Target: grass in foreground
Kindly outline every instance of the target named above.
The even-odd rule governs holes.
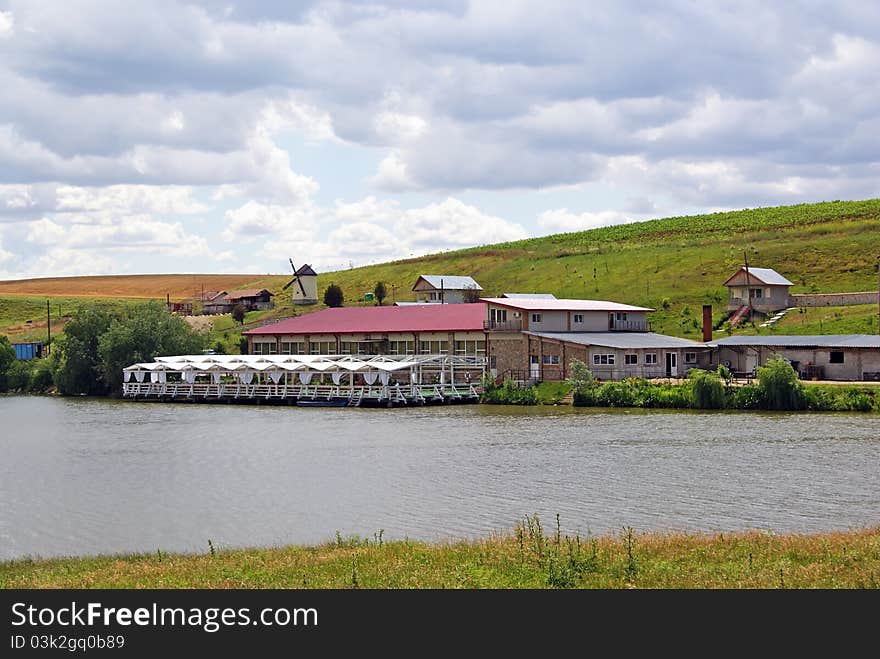
[[[637,534],[626,528],[620,535],[595,538],[569,537],[556,531],[545,533],[536,517],[526,518],[513,533],[482,540],[433,545],[409,541],[383,542],[381,531],[371,540],[348,538],[314,547],[211,551],[202,555],[163,554],[0,562],[0,587],[9,588],[683,588],[875,588],[880,587],[880,527],[817,535],[776,535],[766,532],[707,535],[675,534]]]

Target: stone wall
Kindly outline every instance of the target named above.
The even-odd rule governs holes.
[[[789,296],[789,307],[795,307],[851,306],[853,305],[876,304],[878,301],[878,292],[853,292],[851,293],[807,294],[793,294]]]
[[[490,367],[498,376],[508,370],[517,370],[527,374],[528,370],[527,353],[527,335],[519,333],[505,332],[488,332],[487,337],[487,351],[490,361]]]

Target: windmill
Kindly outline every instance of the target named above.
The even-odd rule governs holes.
[[[286,290],[289,287],[296,282],[298,285],[303,297],[306,297],[305,289],[297,273],[297,270],[291,258],[289,260],[292,270],[293,274],[293,278],[282,288],[282,291]]]
[[[289,257],[289,261],[293,272],[293,277],[288,283],[283,286],[282,291],[286,290],[293,285],[297,285],[293,291],[293,303],[301,305],[317,304],[317,275],[313,269],[307,264],[298,269],[294,265],[293,261]]]

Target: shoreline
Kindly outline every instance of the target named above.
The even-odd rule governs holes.
[[[0,562],[0,588],[318,588],[327,589],[364,588],[384,589],[459,588],[670,588],[674,589],[781,588],[880,588],[880,526],[815,534],[776,534],[770,531],[703,533],[638,533],[627,527],[617,534],[585,537],[565,535],[556,528],[543,528],[537,517],[527,517],[512,531],[479,539],[429,543],[404,540],[385,541],[381,530],[371,538],[343,537],[320,545],[218,550],[210,541],[204,554],[164,553],[90,556],[42,559],[23,558]]]

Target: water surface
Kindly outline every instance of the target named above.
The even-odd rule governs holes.
[[[386,538],[456,539],[511,529],[524,514],[538,513],[549,528],[559,512],[564,531],[597,534],[621,529],[702,531],[766,529],[778,532],[816,532],[880,524],[880,420],[869,414],[694,413],[670,411],[572,409],[564,406],[525,408],[472,405],[395,409],[338,409],[169,404],[42,397],[0,397],[0,456],[0,558],[137,551],[206,551],[209,540],[221,547],[323,542],[338,532],[371,537],[382,528]]]

